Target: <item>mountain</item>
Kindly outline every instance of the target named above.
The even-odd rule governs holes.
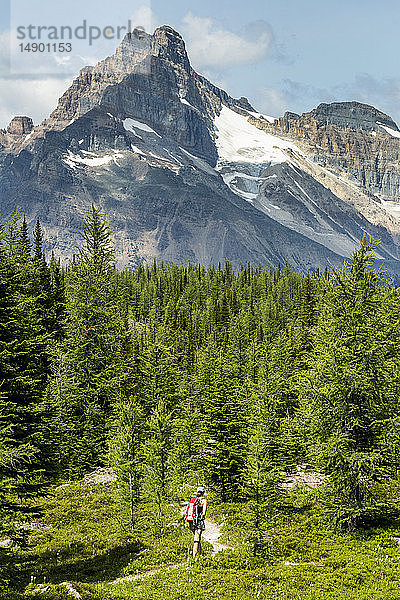
[[[137,29],[126,35],[114,54],[92,67],[85,67],[59,101],[55,111],[36,128],[29,117],[17,115],[0,135],[0,206],[3,218],[12,214],[19,205],[31,223],[39,216],[44,230],[47,249],[67,257],[76,251],[82,219],[93,202],[102,208],[114,232],[120,266],[157,260],[211,264],[229,258],[235,266],[245,262],[275,264],[287,262],[301,271],[339,264],[347,257],[365,232],[381,239],[379,254],[392,273],[400,273],[399,242],[400,131],[391,118],[375,108],[355,102],[324,104],[303,115],[288,113],[278,120],[258,113],[245,98],[235,99],[192,69],[182,37],[169,26],[160,27],[151,35]]]

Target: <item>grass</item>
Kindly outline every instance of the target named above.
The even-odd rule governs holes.
[[[395,600],[400,597],[400,547],[397,539],[400,532],[400,520],[394,520],[384,527],[371,529],[352,537],[332,531],[324,522],[316,493],[312,491],[295,489],[269,517],[265,535],[265,546],[263,556],[254,557],[249,542],[250,535],[248,506],[241,504],[213,505],[214,518],[224,523],[223,541],[233,546],[234,550],[228,550],[213,557],[207,556],[193,566],[177,568],[166,573],[159,572],[147,578],[111,586],[100,586],[101,590],[109,589],[123,598],[133,600],[158,600],[166,596],[171,600],[182,600],[196,596],[196,600],[247,600],[251,598],[293,600]]]
[[[205,555],[195,564],[186,561],[192,535],[181,525],[177,505],[165,506],[165,528],[161,536],[150,503],[143,503],[136,508],[134,532],[129,529],[125,509],[121,504],[112,484],[86,488],[75,483],[52,490],[51,494],[36,503],[39,529],[30,530],[26,547],[0,548],[2,590],[0,600],[21,600],[26,597],[56,600],[71,598],[63,582],[68,581],[84,600],[159,600],[166,597],[170,600],[184,600],[194,597],[198,600],[247,600],[252,598],[294,600],[400,600],[400,518],[394,518],[388,523],[353,536],[338,533],[326,526],[316,492],[304,489],[295,489],[267,516],[263,556],[253,556],[248,505],[235,503],[219,505],[211,500],[209,504],[210,514],[224,527],[221,540],[234,548],[212,556],[210,545],[205,544]],[[114,579],[148,572],[153,573],[140,578],[111,583]],[[171,568],[156,568],[177,565]]]
[[[190,537],[179,521],[180,515],[177,506],[166,506],[164,510],[165,528],[161,538],[156,522],[153,518],[153,507],[148,503],[138,505],[135,516],[136,527],[134,531],[130,531],[126,510],[119,500],[113,485],[97,485],[89,489],[77,484],[70,484],[54,489],[51,494],[37,502],[36,508],[40,516],[34,523],[38,528],[29,531],[28,542],[26,547],[0,548],[0,579],[3,583],[2,588],[8,590],[4,598],[12,600],[12,593],[17,598],[27,588],[31,597],[38,585],[58,584],[68,581],[90,584],[148,570],[156,565],[176,563],[186,559]],[[57,586],[51,592],[55,598],[67,597],[65,588]],[[40,592],[40,598],[47,598],[46,593]],[[87,587],[84,597],[91,597]]]

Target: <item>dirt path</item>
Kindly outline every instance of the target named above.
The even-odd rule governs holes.
[[[221,530],[220,526],[210,519],[205,518],[206,528],[202,535],[202,539],[208,542],[212,545],[213,549],[212,555],[215,555],[217,552],[232,548],[231,547],[223,544],[218,541],[221,534]],[[181,566],[185,563],[178,563],[176,564],[156,567],[143,573],[121,577],[107,583],[111,584],[115,584],[132,581],[153,575],[161,571],[167,571]],[[181,511],[185,511],[181,507]]]
[[[205,521],[206,527],[205,531],[203,533],[202,538],[210,543],[213,547],[213,555],[220,551],[222,551],[226,549],[230,549],[231,547],[223,544],[218,541],[221,534],[221,530],[220,526],[210,519],[206,517]]]
[[[174,568],[180,567],[183,563],[174,564],[165,566],[155,567],[143,573],[132,575],[130,575],[123,577],[107,582],[109,584],[115,584],[132,581],[143,578],[148,577],[157,573],[161,571],[168,571]]]
[[[221,530],[220,526],[211,519],[206,516],[205,523],[206,527],[202,535],[202,539],[210,543],[213,547],[213,555],[220,551],[227,549],[231,549],[231,547],[218,542],[221,534]],[[182,518],[185,514],[187,503],[182,503],[180,508],[182,516]]]

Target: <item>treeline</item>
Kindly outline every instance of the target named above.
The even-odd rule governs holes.
[[[161,531],[163,526],[163,504],[189,484],[206,483],[223,502],[249,501],[255,551],[262,551],[264,522],[279,497],[283,475],[305,461],[328,475],[324,501],[332,520],[349,531],[369,523],[388,511],[385,493],[388,483],[398,477],[400,441],[399,389],[400,319],[398,290],[372,268],[375,243],[364,239],[348,265],[323,277],[297,274],[290,270],[245,266],[235,272],[228,261],[217,267],[154,264],[120,271],[115,268],[110,232],[100,213],[94,207],[84,226],[81,251],[65,269],[55,260],[45,261],[40,224],[36,225],[31,248],[25,222],[15,221],[3,228],[0,249],[0,400],[1,404],[0,457],[2,510],[11,516],[17,500],[44,489],[45,484],[58,478],[75,478],[100,465],[112,465],[118,474],[119,489],[133,518],[136,502],[154,501]]]

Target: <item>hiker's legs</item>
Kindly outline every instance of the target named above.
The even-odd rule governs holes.
[[[201,544],[201,539],[202,531],[198,529],[196,529],[194,533],[193,555],[193,558],[196,558],[196,556],[201,554],[202,553]]]

